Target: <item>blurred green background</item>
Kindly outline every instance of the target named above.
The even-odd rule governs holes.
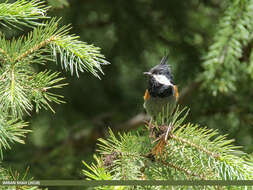
[[[3,163],[8,167],[18,170],[21,174],[29,166],[29,174],[36,179],[83,179],[81,171],[84,167],[80,161],[91,162],[96,148],[97,139],[107,135],[108,127],[122,131],[135,130],[132,126],[127,125],[126,122],[143,112],[143,95],[147,85],[143,72],[158,64],[163,55],[168,52],[169,60],[174,76],[175,82],[178,86],[181,95],[180,104],[187,106],[191,109],[188,121],[212,128],[218,129],[221,134],[228,134],[229,138],[235,139],[235,144],[243,146],[243,150],[247,152],[253,152],[253,119],[250,86],[250,79],[246,76],[242,76],[238,84],[240,90],[224,95],[220,94],[213,96],[207,90],[200,87],[196,80],[203,71],[202,65],[203,57],[206,53],[216,31],[219,18],[223,15],[226,5],[219,0],[192,0],[188,1],[166,0],[71,0],[48,0],[49,5],[53,6],[48,15],[62,17],[62,24],[72,23],[72,33],[79,35],[81,40],[99,47],[111,65],[103,66],[104,76],[99,80],[85,72],[78,78],[63,71],[62,73],[69,85],[58,91],[64,96],[67,103],[60,105],[54,105],[55,114],[49,111],[42,111],[38,114],[34,113],[26,119],[32,124],[28,127],[34,131],[27,136],[26,145],[16,144],[12,147],[12,151],[7,151]],[[60,65],[54,66],[49,63],[48,67],[61,71]],[[138,127],[145,127],[141,123]]]

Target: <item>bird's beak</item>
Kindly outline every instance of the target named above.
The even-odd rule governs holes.
[[[142,74],[150,76],[153,74],[150,72],[145,72]]]

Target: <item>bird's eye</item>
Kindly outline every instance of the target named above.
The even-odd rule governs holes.
[[[154,72],[151,74],[157,75],[161,73],[158,71],[152,71]]]

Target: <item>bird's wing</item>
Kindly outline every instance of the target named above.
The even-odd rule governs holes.
[[[149,99],[150,97],[150,95],[147,88],[144,95],[144,99],[145,101]]]
[[[176,102],[178,100],[179,96],[178,89],[176,85],[173,85],[174,90],[175,94],[174,92],[176,98]]]

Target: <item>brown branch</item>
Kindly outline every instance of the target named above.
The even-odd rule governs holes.
[[[140,126],[141,125],[145,124],[150,118],[149,116],[143,113],[140,113],[135,116],[131,118],[127,121],[121,124],[117,125],[114,127],[112,127],[112,129],[118,131],[125,130],[129,130],[134,129]]]
[[[198,90],[201,85],[202,82],[200,81],[196,82],[198,81],[195,81],[191,83],[185,87],[181,90],[179,92],[179,98],[178,103],[180,104],[184,103],[187,98],[191,96],[189,95],[192,95],[194,91]]]
[[[25,52],[25,53],[22,54],[15,59],[15,62],[17,62],[21,60],[25,57],[41,48],[42,47],[46,46],[48,44],[52,41],[54,41],[57,37],[54,35],[49,38],[41,42]]]

